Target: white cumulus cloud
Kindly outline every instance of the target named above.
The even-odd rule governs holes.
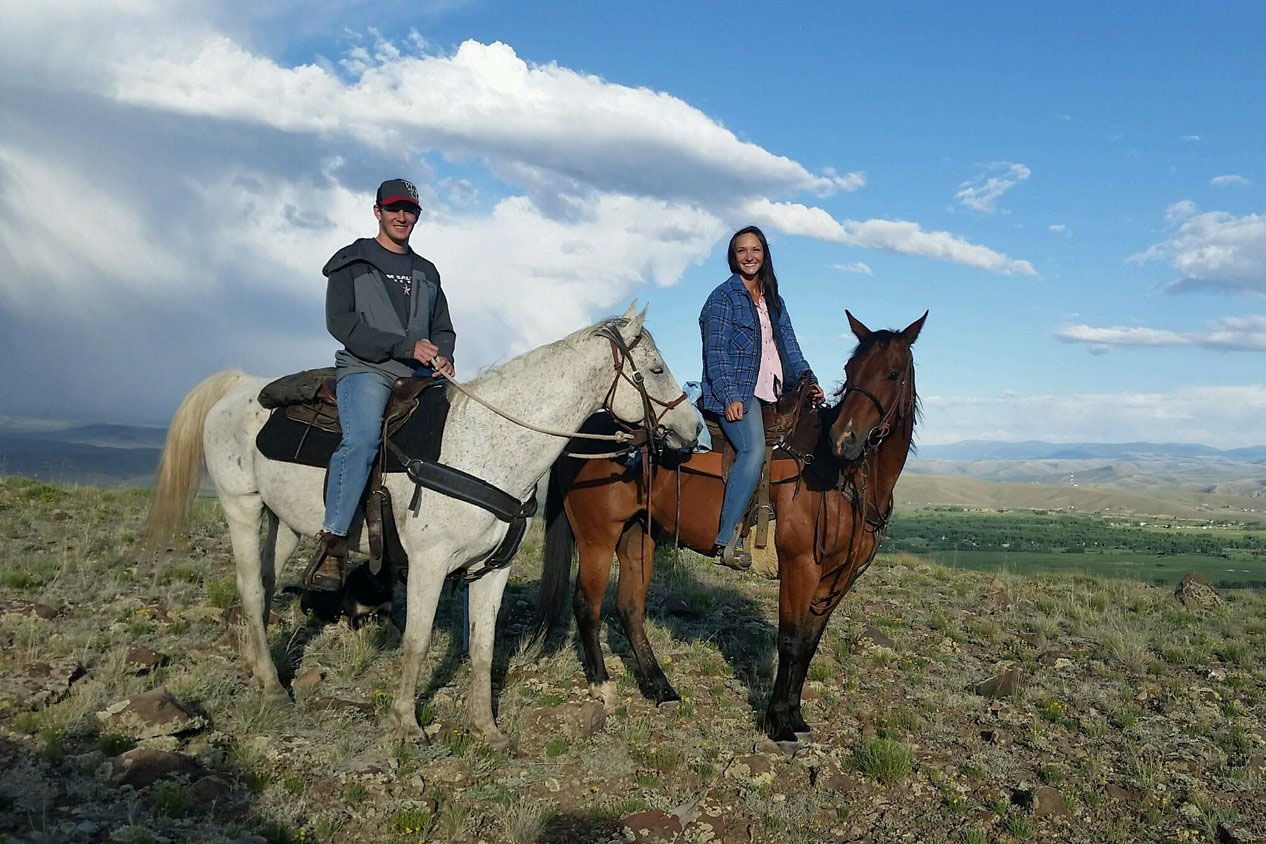
[[[1243,447],[1262,444],[1262,419],[1266,417],[1266,384],[1187,386],[1167,393],[1082,393],[1021,396],[1000,394],[943,396],[925,395],[921,397],[924,414],[919,441],[931,444],[948,443],[969,439],[1076,441],[1107,442],[1136,441],[1201,443],[1223,448]]]
[[[793,201],[859,191],[867,182],[860,170],[809,167],[743,138],[700,109],[669,93],[617,83],[550,62],[528,62],[508,44],[466,41],[450,51],[435,51],[418,35],[400,44],[344,31],[343,55],[300,62],[283,60],[290,32],[341,31],[339,4],[284,2],[264,10],[196,0],[178,5],[148,0],[53,0],[7,7],[0,35],[0,70],[9,86],[0,102],[0,336],[5,344],[7,392],[57,403],[45,372],[65,372],[63,389],[104,409],[110,402],[163,407],[200,375],[229,364],[273,372],[328,360],[333,341],[323,331],[321,264],[338,246],[374,231],[371,190],[385,174],[417,177],[426,207],[413,244],[440,267],[461,335],[457,362],[465,372],[559,335],[627,303],[642,285],[673,285],[756,208],[771,209],[763,221],[780,232],[980,267],[994,272],[1032,274],[1032,266],[955,235],[901,220],[837,221],[824,209]],[[72,198],[77,220],[72,236],[51,196]],[[131,372],[144,360],[147,371],[104,385],[97,371]]]
[[[1165,222],[1171,225],[1190,217],[1197,213],[1197,207],[1194,201],[1188,199],[1184,199],[1170,204],[1166,209],[1165,216]]]
[[[1029,179],[1031,172],[1026,165],[1014,162],[997,162],[990,165],[973,179],[963,182],[955,194],[955,199],[964,207],[986,214],[993,214],[997,209],[997,201],[1006,192]]]
[[[1093,353],[1102,353],[1106,348],[1131,346],[1160,347],[1195,346],[1224,351],[1266,351],[1266,316],[1229,316],[1207,322],[1199,331],[1179,332],[1135,326],[1094,327],[1084,324],[1065,325],[1054,334],[1063,341],[1090,344]]]
[[[1179,278],[1169,289],[1177,291],[1212,288],[1235,292],[1266,293],[1266,215],[1251,214],[1240,216],[1221,211],[1197,213],[1193,202],[1184,201],[1171,206],[1166,218],[1171,224],[1181,221],[1177,229],[1168,239],[1132,256],[1130,260],[1135,262],[1166,261],[1178,272]],[[1180,213],[1171,213],[1180,205]]]
[[[1212,187],[1246,187],[1251,185],[1250,181],[1244,177],[1236,174],[1226,174],[1213,177],[1210,183]]]
[[[1033,275],[1037,273],[1029,261],[1014,259],[945,231],[926,231],[918,224],[910,221],[877,219],[839,222],[821,209],[790,202],[774,202],[767,199],[758,199],[745,203],[744,210],[749,218],[782,231],[857,246],[944,260],[1006,274]]]
[[[845,272],[862,274],[867,275],[874,275],[872,270],[865,262],[854,262],[833,265],[835,269]]]
[[[1142,346],[1172,346],[1189,344],[1189,340],[1179,333],[1142,327],[1094,327],[1084,324],[1063,326],[1055,335],[1059,339],[1071,342],[1082,342],[1101,345]]]

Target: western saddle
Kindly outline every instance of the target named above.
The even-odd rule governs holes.
[[[761,403],[765,436],[765,451],[760,479],[740,523],[743,536],[754,523],[756,531],[753,547],[764,548],[768,545],[768,525],[774,514],[770,498],[771,463],[775,459],[794,459],[802,463],[811,462],[816,436],[816,424],[800,425],[805,409],[813,410],[813,381],[810,373],[804,373],[793,390],[784,392],[774,404]],[[704,410],[701,398],[698,404],[710,433],[713,451],[722,455],[721,477],[728,482],[736,452],[721,428],[719,417],[713,412]],[[817,420],[811,413],[804,421]]]

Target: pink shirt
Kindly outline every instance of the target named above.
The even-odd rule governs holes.
[[[757,309],[761,332],[761,363],[754,393],[755,397],[762,400],[772,402],[776,400],[780,391],[783,372],[780,358],[774,338],[769,313],[763,296],[757,304]]]

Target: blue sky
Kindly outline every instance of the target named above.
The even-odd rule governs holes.
[[[836,380],[849,350],[844,308],[872,327],[901,327],[931,310],[916,350],[926,443],[990,439],[1198,441],[1225,448],[1266,442],[1266,175],[1263,166],[1266,7],[1259,4],[1065,4],[1046,9],[1000,4],[789,4],[775,12],[732,4],[280,3],[246,14],[228,4],[98,0],[6,6],[0,60],[0,379],[12,414],[161,422],[198,378],[231,365],[266,375],[328,363],[334,343],[323,331],[321,264],[338,245],[373,232],[372,189],[388,175],[414,178],[427,201],[413,244],[439,264],[459,328],[458,365],[464,375],[640,300],[650,305],[650,325],[680,380],[698,377],[698,307],[726,272],[723,248],[732,230],[753,221],[766,229],[785,297],[808,359],[826,384]]]

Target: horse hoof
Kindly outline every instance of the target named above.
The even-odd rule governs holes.
[[[681,696],[670,686],[666,685],[654,691],[656,692],[653,696],[657,706],[662,707],[669,704],[678,704],[681,700]]]
[[[491,731],[481,731],[485,743],[493,750],[507,753],[513,756],[517,754],[517,748],[511,740],[498,730]]]
[[[680,704],[680,698],[676,697],[660,701],[656,704],[658,712],[668,713],[672,713],[676,711]]]
[[[789,759],[794,758],[798,752],[802,749],[803,745],[797,740],[786,740],[775,742],[781,752]]]
[[[796,730],[795,734],[797,741],[806,743],[813,741],[813,737],[814,735],[811,728],[807,728],[803,730]]]
[[[422,728],[415,724],[411,725],[397,725],[392,734],[392,737],[396,742],[404,744],[412,744],[421,741],[429,742],[425,732]]]
[[[794,743],[798,742],[798,734],[789,726],[785,726],[775,729],[771,729],[768,733],[769,739],[780,745],[787,742]]]
[[[615,712],[618,707],[619,700],[612,683],[608,682],[604,682],[600,684],[591,684],[589,688],[589,695],[592,699],[597,700],[602,702],[605,712],[609,715]]]
[[[283,689],[278,689],[264,692],[263,699],[266,705],[273,708],[287,708],[293,706],[294,702],[288,693]]]

